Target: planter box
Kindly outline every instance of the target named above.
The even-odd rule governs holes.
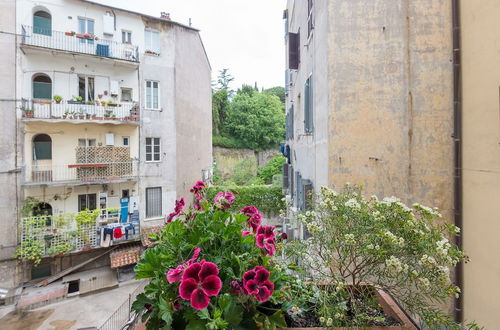
[[[394,326],[373,326],[364,328],[362,329],[369,330],[416,330],[418,329],[413,323],[410,319],[391,296],[382,290],[376,289],[375,292],[379,304],[382,308],[385,315],[391,317],[400,323],[400,325]],[[311,327],[307,328],[282,328],[279,330],[325,330],[328,328],[316,327]],[[329,328],[327,329],[348,330],[353,328],[341,327],[335,327],[333,328]]]

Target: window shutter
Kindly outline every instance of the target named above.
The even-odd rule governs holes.
[[[306,133],[312,133],[313,129],[313,105],[312,82],[312,77],[309,77],[306,81],[305,85],[305,89],[304,93],[305,97],[304,102],[304,129]]]
[[[282,173],[283,183],[282,185],[283,189],[288,189],[289,187],[289,167],[290,165],[286,163],[284,163],[282,167]]]
[[[153,188],[146,188],[146,218],[158,217],[162,215],[162,188],[160,187],[155,187]]]
[[[289,44],[288,42],[289,50],[289,69],[292,69],[297,70],[299,66],[300,60],[300,33],[289,33]]]

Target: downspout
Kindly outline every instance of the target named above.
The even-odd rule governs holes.
[[[462,90],[461,67],[461,45],[460,6],[460,0],[452,0],[453,50],[453,95],[454,117],[454,132],[453,134],[454,146],[454,224],[462,230],[463,221],[462,204],[462,135]],[[454,313],[455,321],[459,322],[463,322],[463,293],[455,300]],[[463,263],[461,262],[455,266],[455,281],[457,286],[463,291]],[[455,242],[461,250],[463,246],[463,230],[461,233],[455,237]]]

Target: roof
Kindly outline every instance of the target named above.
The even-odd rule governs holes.
[[[142,246],[131,246],[133,247],[121,248],[115,251],[110,254],[111,268],[117,268],[137,263],[140,259],[142,251]]]
[[[131,14],[136,15],[161,22],[169,23],[175,25],[191,30],[197,32],[201,31],[200,30],[192,27],[192,26],[187,25],[168,19],[153,16],[125,9],[117,7],[115,7],[107,5],[93,1],[87,0],[79,0],[90,4],[107,8],[115,10],[117,10]]]

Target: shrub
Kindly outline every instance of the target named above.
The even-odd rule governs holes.
[[[314,210],[298,216],[308,231],[310,238],[297,244],[289,251],[290,255],[300,256],[314,281],[324,281],[332,284],[333,290],[322,292],[325,303],[315,310],[323,320],[331,319],[334,326],[367,326],[370,316],[367,312],[373,309],[373,295],[363,289],[362,283],[373,283],[374,287],[385,290],[398,300],[410,314],[418,315],[432,330],[443,327],[460,329],[447,314],[443,313],[435,303],[445,303],[451,298],[459,295],[460,289],[450,281],[450,268],[467,258],[447,237],[457,235],[460,229],[451,224],[441,224],[436,220],[441,217],[439,211],[416,203],[410,208],[394,197],[384,199],[380,201],[375,197],[368,199],[363,198],[361,188],[348,185],[342,193],[323,187],[318,197],[314,199]],[[353,287],[349,290],[346,283],[352,283]]]
[[[271,184],[274,175],[283,173],[282,172],[282,167],[286,160],[285,156],[280,155],[276,155],[272,158],[271,158],[267,164],[258,170],[258,176],[267,184]]]
[[[237,210],[249,205],[253,205],[267,215],[273,215],[278,214],[280,210],[284,209],[285,205],[283,200],[284,196],[281,187],[262,185],[258,185],[254,186],[215,186],[207,188],[207,198],[210,200],[214,198],[217,193],[227,191],[233,191],[238,192],[236,201],[233,203],[232,210]]]

